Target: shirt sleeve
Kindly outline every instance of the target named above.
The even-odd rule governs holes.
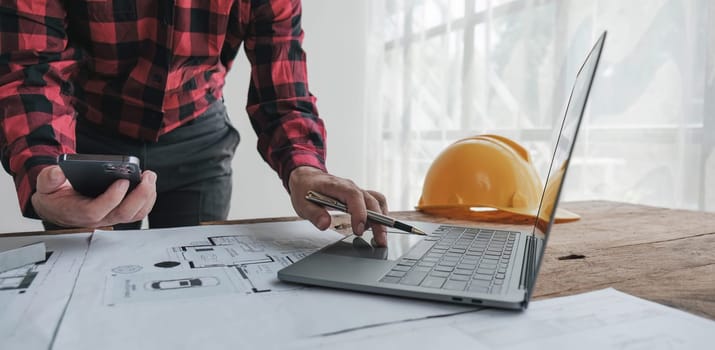
[[[72,86],[69,82],[78,62],[78,51],[69,47],[66,29],[66,12],[60,0],[34,0],[30,1],[0,0],[0,152],[4,168],[13,176],[21,209],[24,216],[37,218],[30,200],[35,190],[37,175],[46,166],[57,163],[57,155],[64,153],[75,153],[74,112],[70,99]]]
[[[245,47],[245,51],[252,67],[251,77],[248,95],[247,109],[253,128],[258,137],[258,149],[262,157],[280,176],[286,189],[290,172],[297,167],[306,165],[325,170],[325,146],[326,134],[323,121],[319,118],[316,106],[316,98],[308,91],[306,56],[302,48],[303,32],[301,26],[301,5],[299,0],[253,0],[249,14]]]

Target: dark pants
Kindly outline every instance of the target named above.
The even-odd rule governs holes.
[[[197,119],[160,137],[157,143],[139,141],[99,129],[78,117],[77,130],[77,153],[134,155],[140,159],[143,170],[151,170],[157,173],[157,200],[148,217],[149,227],[154,228],[195,225],[205,221],[226,220],[229,211],[232,185],[232,176],[231,162],[240,139],[238,132],[231,124],[222,101],[217,101],[203,114]],[[116,225],[114,229],[139,229],[142,222]],[[45,229],[56,229],[58,226],[44,222]]]

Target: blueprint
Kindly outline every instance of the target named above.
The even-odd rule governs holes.
[[[0,342],[2,349],[198,349],[210,347],[219,349],[414,348],[523,349],[539,348],[632,349],[709,348],[715,339],[715,322],[610,289],[535,302],[524,312],[486,309],[282,283],[275,278],[277,270],[344,236],[334,232],[316,230],[310,223],[302,221],[243,225],[212,226],[132,231],[96,231],[87,250],[88,235],[44,236],[25,238],[28,244],[39,238],[46,242],[49,251],[47,261],[0,274]]]
[[[110,306],[120,303],[202,297],[220,294],[243,294],[264,293],[294,289],[298,287],[277,283],[275,276],[278,270],[300,259],[306,255],[331,242],[342,237],[336,233],[307,238],[291,237],[288,233],[275,236],[275,231],[268,233],[260,233],[261,224],[247,229],[241,226],[229,226],[217,229],[211,228],[201,228],[202,240],[195,240],[193,232],[197,229],[179,230],[188,233],[186,241],[176,241],[180,245],[168,246],[182,234],[170,235],[168,240],[161,239],[167,244],[164,251],[157,254],[154,260],[148,260],[143,256],[131,255],[135,262],[113,267],[106,281],[106,304]],[[95,236],[99,248],[104,236],[116,236],[116,233],[96,231]],[[144,231],[139,234],[151,237],[152,233]]]
[[[28,265],[0,274],[0,342],[2,349],[48,349],[73,289],[75,281],[88,248],[90,233],[44,236],[12,237],[0,237],[0,245],[16,246],[40,242],[44,242],[47,248],[46,261]]]
[[[275,272],[312,252],[345,237],[333,231],[318,231],[308,221],[127,231],[96,231],[71,300],[54,343],[53,349],[108,349],[205,348],[208,343],[214,348],[262,348],[279,347],[295,340],[388,322],[450,314],[474,310],[469,307],[286,284],[277,280]]]
[[[618,349],[626,350],[637,349],[710,349],[715,339],[715,322],[620,292],[613,288],[582,294],[533,302],[524,313],[490,309],[477,310],[449,317],[423,319],[386,325],[344,331],[340,333],[313,337],[293,343],[290,348],[305,349],[373,349],[377,348],[432,349]]]

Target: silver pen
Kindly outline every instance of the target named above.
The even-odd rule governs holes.
[[[367,209],[367,218],[372,221],[382,224],[386,226],[396,228],[411,233],[422,235],[426,235],[426,233],[416,227],[406,224],[388,216]],[[309,201],[343,212],[348,213],[347,206],[343,203],[331,197],[310,190],[305,197]]]

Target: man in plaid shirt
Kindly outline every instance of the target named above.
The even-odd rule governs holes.
[[[344,201],[350,210],[354,233],[361,234],[366,228],[366,209],[386,213],[385,198],[380,193],[363,190],[350,181],[327,174],[325,167],[325,130],[308,87],[304,53],[302,49],[301,8],[299,0],[174,0],[168,1],[108,0],[0,0],[0,142],[3,166],[14,178],[23,215],[43,219],[46,227],[94,227],[112,225],[136,229],[148,214],[151,228],[195,224],[207,220],[221,220],[227,217],[231,185],[231,162],[240,136],[229,123],[222,101],[224,80],[242,43],[252,66],[247,111],[258,138],[258,150],[266,162],[278,173],[290,195],[295,211],[322,230],[330,226],[330,217],[326,210],[303,199],[308,190],[316,190]],[[136,155],[141,159],[144,170],[140,184],[129,193],[127,180],[118,180],[97,198],[86,198],[75,192],[57,165],[58,154],[81,153]],[[378,243],[386,244],[384,226],[373,225]]]

